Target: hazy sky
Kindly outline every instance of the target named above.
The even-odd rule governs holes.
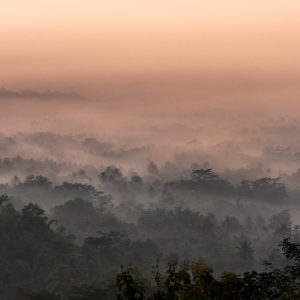
[[[298,117],[300,106],[300,0],[211,0],[207,1],[195,0],[87,0],[0,0],[0,87],[19,92],[24,89],[73,91],[86,96],[86,100],[70,104],[59,99],[55,101],[5,101],[0,98],[0,124],[2,132],[34,130],[113,132],[119,134],[137,131],[141,137],[143,127],[149,131],[173,124],[174,138],[178,132],[176,124],[188,124],[192,129],[201,126],[201,119],[190,116],[204,110],[225,109],[224,114],[229,115],[233,111],[269,113],[274,111],[281,114],[292,113]],[[214,128],[220,126],[226,115],[213,121]]]
[[[85,92],[92,88],[97,88],[100,82],[114,81],[137,77],[154,78],[163,77],[208,77],[221,81],[230,78],[247,78],[245,85],[249,84],[249,80],[270,81],[276,80],[295,87],[298,83],[296,78],[300,72],[300,2],[296,0],[212,0],[208,1],[194,0],[154,0],[150,1],[138,0],[71,0],[0,0],[0,37],[1,41],[0,62],[0,85],[13,89],[32,88],[40,89],[51,88],[83,90]]]
[[[233,142],[244,151],[258,152],[256,145],[265,145],[269,142],[260,130],[264,127],[284,126],[283,134],[275,135],[273,144],[281,143],[290,128],[300,127],[300,0],[292,0],[101,0],[0,0],[0,87],[19,92],[25,89],[41,91],[48,90],[73,91],[86,96],[84,100],[49,99],[45,97],[28,99],[20,93],[18,99],[7,98],[5,91],[0,94],[0,133],[51,131],[58,133],[86,133],[100,136],[121,145],[167,144],[198,149]],[[219,155],[221,160],[226,156]]]

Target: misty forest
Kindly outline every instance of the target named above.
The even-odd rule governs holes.
[[[300,300],[300,0],[206,0],[25,0],[0,0],[0,300]]]
[[[300,227],[297,222],[300,206],[300,171],[280,168],[283,160],[287,161],[286,165],[299,161],[299,152],[285,149],[265,147],[262,156],[251,157],[244,154],[233,145],[220,145],[218,151],[198,152],[191,148],[189,153],[178,149],[160,156],[170,156],[170,161],[150,160],[151,154],[154,158],[158,149],[153,146],[119,148],[111,142],[84,135],[60,135],[48,132],[30,134],[2,135],[0,140],[3,157],[0,161],[0,253],[0,299],[300,299]],[[244,159],[245,168],[232,167],[235,157]],[[215,164],[208,162],[216,153],[224,158]],[[240,155],[228,154],[228,146],[235,150]],[[47,153],[48,158],[41,159],[40,153]],[[76,153],[81,159],[77,161],[71,157]]]

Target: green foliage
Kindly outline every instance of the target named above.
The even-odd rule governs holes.
[[[154,274],[154,279],[156,286],[150,294],[145,296],[143,286],[141,286],[142,281],[135,279],[129,270],[123,270],[117,277],[117,285],[120,290],[125,291],[131,291],[131,298],[119,298],[122,299],[140,299],[138,298],[133,298],[134,292],[137,287],[143,292],[143,296],[150,300],[220,300],[243,300],[290,299],[299,299],[300,295],[300,243],[291,243],[288,239],[284,239],[280,244],[285,255],[292,263],[281,269],[274,269],[260,273],[255,271],[247,272],[242,275],[238,275],[234,273],[224,273],[220,278],[216,278],[212,275],[213,270],[202,261],[194,262],[191,263],[187,261],[179,265],[175,262],[169,264],[167,269],[163,275],[159,270],[157,265]],[[124,278],[120,287],[119,282],[120,278]]]
[[[16,287],[26,290],[37,289],[49,289],[52,291],[64,289],[68,282],[75,282],[84,276],[81,270],[80,249],[74,244],[72,240],[62,232],[54,231],[51,227],[51,223],[45,215],[43,210],[36,205],[32,204],[28,204],[23,208],[21,213],[17,212],[12,205],[9,203],[1,208],[0,219],[0,292],[1,297],[12,297],[17,292]]]
[[[216,196],[217,206],[232,197],[231,208],[235,205],[237,196],[250,201],[260,199],[264,202],[271,202],[274,194],[278,192],[279,198],[274,198],[278,203],[287,196],[285,188],[278,179],[264,178],[252,182],[244,181],[237,188],[210,169],[198,169],[193,171],[191,178],[164,181],[159,170],[152,164],[149,170],[151,178],[160,181],[148,183],[146,179],[134,174],[128,180],[116,167],[109,167],[99,175],[103,186],[110,191],[117,190],[125,200],[120,204],[105,205],[113,199],[90,184],[64,182],[60,185],[56,185],[46,177],[30,175],[23,181],[15,178],[13,185],[2,185],[1,189],[7,194],[0,196],[0,298],[5,300],[16,299],[75,299],[114,299],[118,290],[118,299],[180,300],[191,299],[246,299],[299,299],[300,262],[299,227],[293,227],[288,211],[282,211],[267,219],[249,216],[244,220],[235,216],[225,216],[219,219],[213,214],[202,214],[188,207],[184,201],[195,199],[200,202],[202,196]],[[277,259],[281,267],[269,265],[268,271],[261,272],[258,259],[272,251],[279,240],[288,264],[278,252]],[[150,204],[147,210],[141,205],[127,199],[144,196],[146,192],[150,197],[157,197],[157,201]],[[157,265],[153,273],[154,285],[149,280],[152,264],[159,256],[166,270]],[[39,205],[31,203],[30,198],[42,200],[38,203],[47,204],[53,208],[48,215]],[[132,267],[122,268],[116,279],[116,287],[111,287],[120,265],[136,264],[141,271]],[[125,211],[134,216],[131,223],[124,221]],[[22,199],[26,205],[12,206],[16,199]],[[87,177],[86,172],[79,172],[77,176]],[[214,276],[211,264],[220,276]],[[248,270],[241,276],[233,272],[242,273]],[[203,257],[206,263],[198,258]],[[249,271],[254,268],[258,271]]]
[[[127,267],[122,266],[121,269],[121,273],[117,275],[116,280],[116,285],[119,291],[117,298],[119,300],[141,300],[145,299],[145,293],[142,281],[140,272],[138,270],[131,267]]]
[[[52,209],[53,215],[54,218],[71,232],[76,234],[80,241],[84,240],[87,236],[94,235],[100,231],[107,233],[111,231],[126,231],[126,225],[119,220],[113,215],[105,212],[102,208],[95,207],[92,202],[84,200],[80,198],[75,198],[74,200],[70,200],[66,202],[62,205],[57,206]]]
[[[288,196],[285,185],[280,181],[280,178],[275,178],[265,177],[252,181],[246,180],[242,180],[238,188],[239,195],[242,197],[250,198],[264,201],[269,202],[277,203],[284,202]]]

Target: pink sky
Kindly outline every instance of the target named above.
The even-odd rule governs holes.
[[[75,91],[96,102],[87,104],[88,100],[77,104],[42,103],[0,102],[2,131],[29,129],[44,130],[52,126],[36,126],[42,121],[56,125],[55,118],[62,120],[71,127],[72,123],[94,120],[94,124],[78,125],[73,128],[100,130],[96,125],[104,118],[107,128],[134,128],[137,117],[144,121],[144,115],[148,115],[146,125],[150,126],[154,121],[149,115],[169,114],[186,116],[196,111],[221,107],[232,110],[273,111],[297,114],[300,92],[300,2],[295,0],[254,0],[250,1],[236,0],[159,0],[148,1],[140,0],[43,0],[2,0],[0,4],[0,86],[17,91],[25,89]],[[160,122],[166,120],[162,116]]]
[[[47,0],[43,1],[31,0],[2,0],[0,6],[0,32],[1,42],[0,65],[0,85],[15,89],[30,88],[81,88],[85,91],[97,86],[99,81],[112,81],[126,77],[155,77],[164,74],[168,76],[204,76],[208,75],[212,78],[222,78],[246,76],[265,80],[281,78],[286,81],[295,81],[294,77],[299,75],[300,67],[300,2],[289,0],[255,0],[251,1],[223,0],[200,1],[192,0],[166,0],[162,1],[120,0],[91,1],[75,0]]]

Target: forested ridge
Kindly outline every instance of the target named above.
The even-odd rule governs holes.
[[[148,165],[149,177],[134,174],[128,178],[119,168],[112,166],[105,168],[93,179],[84,169],[72,174],[70,182],[66,181],[60,183],[40,175],[29,175],[22,179],[15,177],[8,183],[1,185],[0,239],[0,289],[1,299],[117,299],[197,299],[299,299],[300,251],[300,227],[294,224],[288,210],[282,209],[286,205],[297,205],[297,190],[291,190],[278,178],[265,177],[254,180],[243,180],[237,185],[232,184],[211,169],[193,169],[189,177],[173,179],[163,178],[154,162]],[[226,207],[233,213],[228,215]]]

